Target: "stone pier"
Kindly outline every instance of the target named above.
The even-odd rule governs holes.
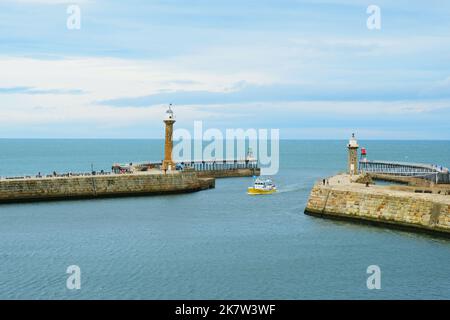
[[[332,177],[324,185],[321,180],[313,187],[304,213],[322,217],[352,220],[390,227],[421,231],[443,235],[450,237],[450,196],[444,194],[430,193],[416,193],[414,188],[400,188],[396,186],[388,186],[368,185],[356,182],[362,177],[358,176],[351,176],[346,174]]]
[[[166,174],[159,172],[140,172],[124,174],[113,174],[82,176],[56,177],[3,179],[0,180],[0,203],[26,202],[37,201],[79,199],[112,197],[135,196],[158,194],[185,193],[198,191],[215,187],[215,179],[207,177],[199,177],[196,172],[179,172],[175,171]]]

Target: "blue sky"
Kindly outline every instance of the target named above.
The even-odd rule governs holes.
[[[105,0],[0,0],[0,137],[9,138],[39,137],[44,138],[159,138],[163,135],[161,118],[168,103],[174,103],[178,127],[190,129],[194,120],[204,120],[204,128],[279,128],[282,139],[346,138],[355,130],[362,139],[450,139],[450,2],[438,1],[278,0],[127,1]],[[372,4],[381,7],[381,30],[370,30],[366,27],[367,7]],[[81,10],[81,30],[67,30],[67,6],[77,3]]]

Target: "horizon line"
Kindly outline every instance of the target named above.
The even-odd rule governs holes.
[[[98,137],[70,137],[66,138],[64,137],[60,138],[38,137],[14,137],[10,138],[0,138],[0,142],[2,140],[164,140],[164,137],[158,138],[148,138],[136,137],[118,138],[110,137],[112,138]],[[428,138],[420,139],[410,138],[388,139],[366,138],[357,138],[358,141],[425,141],[435,141],[450,142],[450,138],[448,139],[434,139]],[[279,141],[347,141],[347,138],[280,138]],[[243,140],[243,139],[224,139],[222,140],[229,141]],[[192,142],[199,139],[191,139]],[[250,139],[244,139],[245,141]]]

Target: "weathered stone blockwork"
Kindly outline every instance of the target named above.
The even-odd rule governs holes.
[[[0,202],[11,202],[81,198],[111,197],[122,196],[154,194],[191,192],[214,187],[214,179],[199,179],[198,175],[194,172],[188,172],[184,173],[177,172],[165,174],[148,174],[144,173],[113,175],[104,175],[73,177],[22,179],[0,180]]]
[[[450,200],[444,196],[434,197],[406,192],[389,192],[376,187],[366,188],[360,184],[360,190],[354,186],[350,187],[325,186],[317,184],[312,191],[305,212],[311,214],[319,215],[324,217],[347,218],[362,220],[405,227],[409,227],[442,233],[450,234]]]
[[[200,178],[201,177],[221,178],[236,177],[246,177],[259,176],[260,174],[260,168],[255,168],[251,169],[247,168],[245,169],[240,169],[218,170],[214,170],[196,171]]]

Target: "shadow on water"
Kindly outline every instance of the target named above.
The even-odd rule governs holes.
[[[323,218],[315,216],[311,216],[307,215],[308,218],[322,226],[327,226],[338,227],[344,230],[351,232],[365,233],[397,237],[404,238],[408,238],[416,240],[422,240],[431,241],[444,244],[450,244],[450,237],[437,233],[433,233],[417,230],[415,231],[394,226],[390,227],[385,225],[380,225],[367,221],[356,220],[352,221],[337,219]]]

